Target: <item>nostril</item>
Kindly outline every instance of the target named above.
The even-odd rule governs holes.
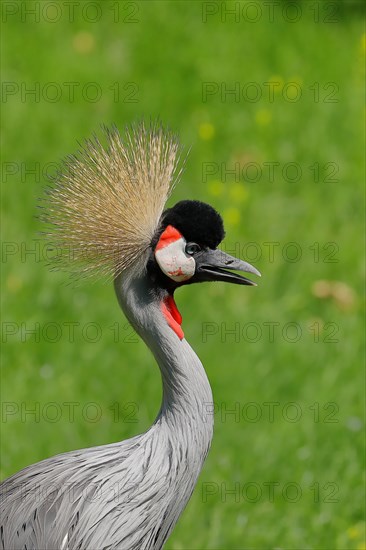
[[[225,265],[229,265],[233,263],[233,260],[227,260],[225,263]]]

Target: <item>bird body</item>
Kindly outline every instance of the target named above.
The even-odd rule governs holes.
[[[203,366],[185,338],[180,323],[181,319],[173,297],[174,292],[180,285],[209,280],[226,280],[240,284],[253,284],[247,279],[231,273],[223,267],[258,273],[252,266],[216,250],[217,240],[223,233],[221,217],[208,205],[192,201],[183,201],[161,215],[150,239],[150,245],[134,251],[126,245],[122,249],[129,252],[127,264],[123,259],[115,264],[114,286],[119,303],[127,318],[152,352],[160,369],[163,389],[161,408],[154,423],[145,433],[121,442],[61,454],[25,468],[1,483],[1,514],[0,543],[3,550],[149,550],[162,548],[192,494],[211,443],[213,433],[212,392]],[[64,197],[63,207],[72,218],[71,206]],[[102,259],[95,256],[93,260],[98,269],[103,268]],[[201,244],[186,241],[192,236],[201,236]],[[143,135],[154,149],[153,136]],[[56,229],[66,229],[58,212],[59,224]],[[110,260],[114,255],[102,248],[102,252]],[[148,173],[146,165],[139,168],[142,173]],[[193,217],[194,222],[186,215],[187,209]],[[219,236],[211,242],[215,231]]]

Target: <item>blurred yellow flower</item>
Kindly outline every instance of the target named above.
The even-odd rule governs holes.
[[[208,188],[208,192],[213,196],[220,196],[223,194],[224,190],[224,183],[219,180],[214,180],[209,182],[207,186]]]
[[[230,207],[232,208],[228,208],[223,211],[223,217],[226,224],[231,225],[237,225],[240,221],[240,217],[241,217],[239,209],[234,207]]]
[[[302,87],[303,84],[303,78],[299,76],[293,76],[288,79],[289,84],[290,83],[295,83]]]
[[[83,54],[89,53],[94,50],[95,44],[95,38],[90,32],[86,31],[80,31],[74,35],[73,40],[73,47],[76,52]]]
[[[354,290],[347,284],[343,282],[335,282],[333,288],[333,296],[337,303],[341,309],[347,309],[353,306],[356,298]]]
[[[313,283],[312,288],[312,294],[316,297],[322,299],[329,298],[332,294],[331,285],[333,284],[329,281],[325,280],[318,280]]]
[[[207,140],[211,140],[215,134],[215,130],[214,126],[210,123],[201,123],[199,127],[199,135],[201,139],[207,141]]]
[[[6,281],[6,286],[10,293],[15,293],[22,288],[23,284],[23,280],[16,275],[9,275],[9,276]]]
[[[361,52],[363,55],[366,51],[366,33],[363,33],[361,37]]]
[[[357,526],[353,526],[347,529],[347,534],[350,539],[354,539],[359,538],[360,534],[361,534],[358,526],[356,525]]]
[[[347,535],[349,539],[353,541],[351,546],[357,550],[366,550],[366,544],[364,541],[365,526],[364,522],[360,522],[356,524],[347,529]]]
[[[281,76],[277,75],[274,75],[270,77],[268,81],[270,84],[270,88],[273,89],[274,93],[280,93],[283,88],[284,84],[284,80]]]
[[[255,115],[255,117],[256,123],[260,126],[264,126],[268,125],[271,121],[272,120],[272,116],[271,112],[267,109],[259,109]]]
[[[248,193],[249,194],[247,189],[243,183],[235,183],[230,186],[230,188],[229,195],[232,200],[236,202],[241,202],[245,201],[248,197]]]
[[[319,280],[314,282],[311,289],[314,296],[321,299],[333,298],[337,306],[342,310],[348,310],[352,308],[356,300],[356,295],[353,289],[347,284],[341,281]]]

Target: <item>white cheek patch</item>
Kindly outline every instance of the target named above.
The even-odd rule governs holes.
[[[157,262],[163,273],[176,282],[181,282],[187,280],[193,276],[195,272],[195,261],[193,257],[186,255],[185,250],[186,241],[180,233],[171,226],[170,226],[163,232],[155,251],[155,257]]]
[[[186,280],[193,276],[195,269],[195,261],[192,257],[186,256],[184,251],[185,247],[185,240],[182,238],[156,251],[155,255],[157,262],[164,273],[173,280],[179,282]]]

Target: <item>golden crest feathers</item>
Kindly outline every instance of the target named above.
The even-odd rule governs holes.
[[[147,127],[142,123],[127,129],[124,139],[115,127],[111,129],[103,128],[107,146],[102,145],[97,137],[87,140],[76,155],[68,156],[63,163],[63,169],[46,191],[46,195],[41,201],[41,220],[49,225],[45,235],[57,250],[53,267],[66,269],[78,275],[94,274],[108,276],[116,276],[134,263],[147,250],[156,231],[166,202],[181,171],[177,169],[180,147],[176,136],[159,125],[153,124]]]

